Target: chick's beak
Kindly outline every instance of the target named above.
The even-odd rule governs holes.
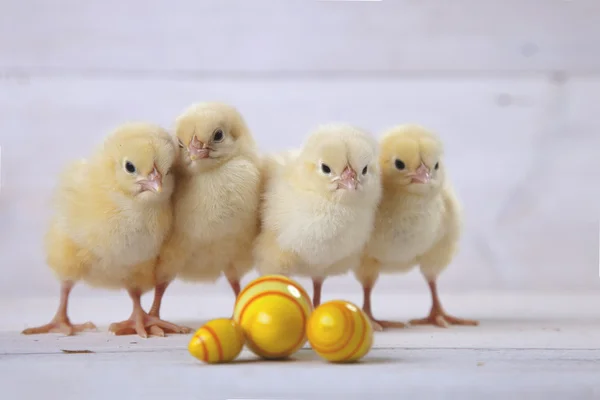
[[[341,188],[349,190],[356,190],[358,185],[357,175],[355,171],[348,165],[342,172],[340,176],[340,180],[338,182],[338,188]]]
[[[195,135],[194,135],[188,147],[190,158],[193,161],[200,159],[204,159],[209,157],[209,150],[203,142],[199,141]]]
[[[430,170],[425,164],[421,163],[421,164],[413,174],[411,174],[411,181],[412,183],[416,183],[425,184],[429,182],[431,178]]]
[[[140,185],[142,186],[143,191],[150,190],[155,191],[153,192],[160,193],[162,190],[162,176],[155,166],[149,175],[147,179],[140,181]]]

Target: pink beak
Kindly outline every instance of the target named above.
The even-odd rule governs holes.
[[[193,138],[188,147],[189,152],[191,160],[204,159],[209,157],[209,153],[210,149],[202,142],[198,140],[194,134]]]
[[[411,182],[413,183],[417,183],[424,184],[429,182],[431,178],[430,170],[427,166],[422,163],[421,164],[417,169],[414,174],[411,175],[412,179]]]
[[[358,185],[357,176],[356,172],[350,167],[348,165],[343,171],[339,178],[341,178],[338,182],[338,188],[343,188],[349,190],[356,190]]]
[[[143,191],[150,190],[155,191],[153,192],[160,193],[162,190],[162,176],[155,166],[150,174],[148,175],[148,179],[140,181],[140,185],[142,186]]]

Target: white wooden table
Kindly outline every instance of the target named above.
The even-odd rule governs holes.
[[[7,399],[59,398],[63,400],[72,399],[138,398],[149,399],[179,398],[218,399],[361,399],[366,398],[401,399],[408,395],[418,398],[564,398],[575,399],[600,397],[600,294],[556,294],[474,293],[462,295],[445,295],[444,300],[449,311],[459,316],[481,318],[480,327],[453,327],[449,329],[418,327],[376,334],[374,347],[361,363],[352,365],[332,365],[321,361],[307,346],[287,362],[259,362],[245,349],[236,364],[211,366],[199,363],[186,352],[189,335],[144,339],[134,336],[116,337],[106,333],[107,323],[128,315],[129,305],[124,295],[93,298],[74,298],[72,310],[73,321],[94,320],[101,331],[70,337],[55,335],[23,336],[16,332],[51,317],[57,299],[29,299],[15,304],[14,300],[0,302],[3,318],[0,323],[0,382]],[[232,301],[230,296],[174,297],[166,299],[164,317],[196,326],[209,319],[228,315]],[[381,317],[408,319],[426,312],[429,304],[426,295],[376,296],[375,303]],[[329,294],[329,298],[339,297],[358,302],[357,297]],[[203,308],[202,300],[211,302],[211,309]],[[62,351],[91,351],[80,355]]]

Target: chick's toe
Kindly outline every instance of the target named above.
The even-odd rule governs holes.
[[[179,326],[170,322],[165,321],[156,316],[151,315],[144,311],[141,305],[141,291],[134,289],[129,289],[128,292],[133,304],[133,310],[131,316],[126,320],[120,322],[112,323],[109,327],[109,331],[116,335],[121,335],[136,334],[147,339],[148,335],[146,328],[150,330],[150,334],[157,336],[164,336],[165,332],[170,333],[187,333],[192,332],[190,328]]]
[[[36,327],[28,328],[22,331],[22,334],[28,335],[32,334],[53,333],[61,333],[68,336],[81,332],[86,331],[92,330],[96,330],[97,328],[92,322],[88,322],[81,324],[73,324],[66,318],[54,318],[50,323],[40,326]]]

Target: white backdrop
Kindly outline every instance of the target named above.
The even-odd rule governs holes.
[[[299,145],[307,131],[320,122],[348,121],[377,132],[399,122],[418,122],[437,130],[446,141],[450,171],[467,213],[461,253],[440,280],[444,290],[597,290],[600,286],[599,268],[600,124],[600,3],[596,0],[492,0],[345,2],[322,2],[309,0],[235,1],[213,0],[150,1],[4,0],[0,3],[0,144],[2,148],[0,207],[0,296],[57,295],[57,284],[44,262],[41,243],[48,216],[49,197],[58,171],[67,160],[86,155],[108,130],[127,120],[147,119],[170,127],[175,116],[192,101],[223,100],[236,105],[244,114],[264,152]],[[381,281],[378,290],[425,290],[418,272]],[[358,290],[358,285],[349,277],[329,280],[325,290]],[[176,285],[177,292],[230,290],[223,281],[211,286]]]

